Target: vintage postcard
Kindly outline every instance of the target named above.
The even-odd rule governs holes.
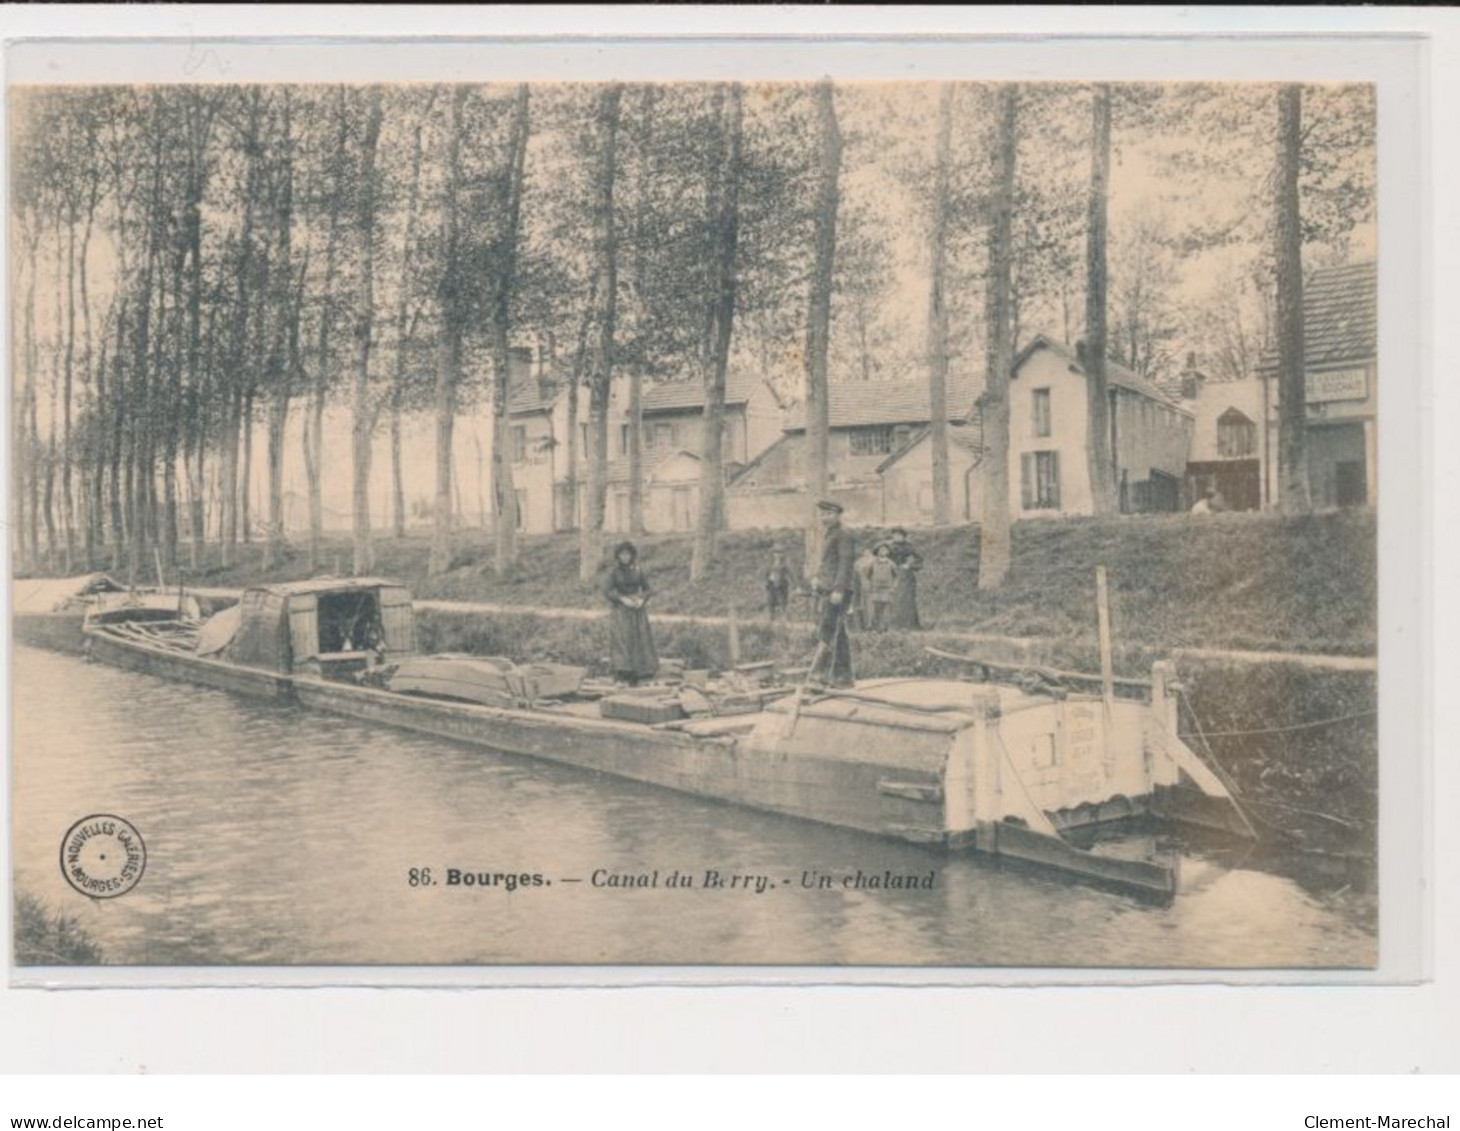
[[[1376,85],[1365,82],[861,81],[236,82],[11,86],[9,93],[12,972],[64,967],[841,967],[1370,971],[1379,964],[1378,483],[1380,377]]]

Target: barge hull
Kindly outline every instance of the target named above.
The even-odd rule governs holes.
[[[586,769],[687,794],[829,825],[927,844],[945,844],[936,777],[923,782],[925,797],[910,797],[880,789],[892,771],[879,763],[799,756],[793,759],[753,748],[732,736],[705,737],[606,720],[420,699],[297,676],[293,682],[294,697],[306,707],[437,736],[501,752]]]

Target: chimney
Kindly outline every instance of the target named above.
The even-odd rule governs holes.
[[[1196,355],[1194,351],[1188,353],[1185,368],[1180,375],[1180,395],[1182,400],[1193,400],[1198,397],[1201,386],[1205,379],[1204,375],[1196,368]]]

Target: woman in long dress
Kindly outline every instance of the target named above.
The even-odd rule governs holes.
[[[892,532],[890,555],[897,571],[896,585],[892,598],[889,620],[891,627],[898,629],[917,629],[921,627],[917,598],[917,573],[922,568],[923,560],[908,539],[906,531],[896,527]]]
[[[611,669],[615,678],[632,686],[657,674],[658,660],[645,606],[651,594],[651,589],[637,562],[637,550],[631,541],[623,541],[614,548],[614,564],[608,572],[604,592],[611,606],[610,623],[610,655]]]

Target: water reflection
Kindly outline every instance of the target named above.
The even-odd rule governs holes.
[[[760,814],[554,765],[523,760],[301,710],[268,706],[21,647],[13,652],[15,885],[76,916],[115,964],[491,964],[518,963],[836,964],[975,966],[1362,967],[1377,961],[1373,897],[1342,878],[1293,879],[1210,850],[1183,848],[1181,894],[1170,906],[1156,907],[1052,877]],[[124,898],[93,903],[70,890],[55,863],[61,836],[74,819],[92,812],[117,812],[141,828],[150,854],[144,882]],[[934,890],[802,889],[802,871],[845,875],[936,872]],[[680,870],[697,878],[692,889],[606,889],[588,882],[596,868],[622,873]],[[541,887],[445,887],[448,867],[481,872],[539,873],[552,882]],[[772,878],[772,890],[704,889],[698,882],[708,870]],[[435,886],[409,886],[409,869],[431,867]]]

